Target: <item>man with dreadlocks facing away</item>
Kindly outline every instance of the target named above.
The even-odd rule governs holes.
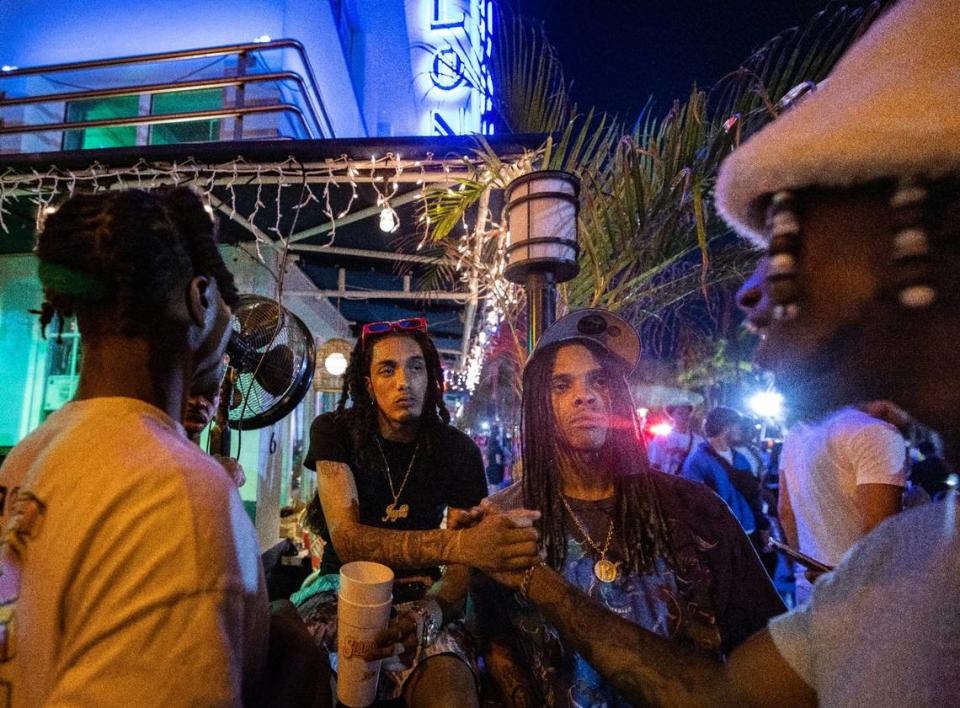
[[[6,706],[75,705],[239,705],[254,698],[254,688],[265,667],[270,619],[255,533],[233,483],[219,463],[187,440],[182,424],[190,383],[217,376],[230,330],[230,307],[238,293],[219,253],[213,225],[198,196],[185,188],[161,192],[133,190],[75,195],[47,218],[36,248],[44,294],[41,325],[76,315],[84,353],[76,395],[13,450],[0,469],[4,529],[0,560],[0,693]]]
[[[319,416],[312,425],[306,464],[318,472],[318,494],[306,511],[307,526],[324,541],[320,571],[293,598],[318,644],[332,650],[335,645],[337,572],[341,563],[360,560],[380,562],[395,570],[394,598],[399,616],[381,636],[382,651],[369,659],[391,656],[399,643],[404,646],[402,661],[381,672],[380,698],[402,697],[411,706],[476,706],[478,699],[471,642],[459,620],[469,581],[469,566],[488,571],[520,569],[537,560],[536,533],[532,528],[516,528],[510,517],[490,516],[472,528],[459,530],[440,529],[445,509],[471,509],[487,494],[481,453],[469,437],[449,425],[450,416],[443,402],[443,379],[439,355],[427,332],[423,317],[365,325],[350,357],[338,410]]]
[[[523,481],[491,497],[484,505],[488,510],[525,508],[542,513],[537,525],[549,568],[630,623],[721,657],[784,608],[745,533],[722,500],[705,487],[649,468],[626,379],[640,358],[639,336],[628,322],[606,311],[586,308],[562,318],[545,332],[524,369],[522,413]],[[483,579],[477,583],[478,631],[484,638],[485,659],[506,700],[512,705],[589,706],[629,705],[594,669],[584,657],[574,652],[526,599],[531,571],[525,572],[517,594]]]

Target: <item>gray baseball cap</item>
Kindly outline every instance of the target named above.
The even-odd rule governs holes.
[[[638,333],[628,321],[609,311],[597,308],[586,308],[566,315],[548,327],[537,344],[531,358],[548,346],[561,342],[584,340],[590,340],[599,344],[624,367],[625,373],[630,374],[636,367],[640,358],[641,347]]]

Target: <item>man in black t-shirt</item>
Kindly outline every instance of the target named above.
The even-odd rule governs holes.
[[[441,530],[445,510],[471,509],[487,494],[481,453],[469,437],[449,425],[450,416],[442,400],[443,380],[439,354],[426,332],[425,319],[367,324],[351,355],[339,408],[314,420],[305,464],[318,470],[318,493],[307,512],[307,525],[325,541],[317,592],[302,591],[293,597],[317,642],[333,650],[337,599],[330,579],[342,563],[360,560],[380,562],[395,570],[394,596],[399,616],[382,635],[379,658],[392,655],[395,644],[404,644],[403,668],[381,671],[380,698],[403,697],[408,705],[478,705],[472,645],[460,621],[471,567],[491,571],[524,568],[537,560],[536,533],[519,517],[489,516],[470,529]],[[414,662],[404,660],[419,646]]]

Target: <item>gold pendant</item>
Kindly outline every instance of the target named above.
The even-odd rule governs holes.
[[[602,558],[595,563],[593,571],[597,579],[604,583],[610,583],[614,581],[618,575],[617,564],[603,558]]]
[[[385,522],[396,522],[397,520],[407,518],[409,514],[409,504],[404,504],[397,507],[397,502],[395,501],[388,505],[385,510],[385,515],[381,520]]]

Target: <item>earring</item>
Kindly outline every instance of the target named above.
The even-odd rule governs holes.
[[[767,212],[767,230],[770,235],[770,241],[768,249],[769,268],[766,280],[769,287],[771,299],[774,305],[772,315],[777,320],[793,320],[799,313],[799,303],[798,260],[801,248],[800,229],[799,222],[794,210],[794,198],[790,191],[781,191],[774,194]]]
[[[890,202],[897,228],[894,238],[891,259],[891,284],[897,295],[898,303],[909,309],[918,309],[930,306],[936,299],[936,292],[929,280],[930,255],[927,233],[923,225],[924,209],[927,197],[927,189],[906,180],[899,185]]]

